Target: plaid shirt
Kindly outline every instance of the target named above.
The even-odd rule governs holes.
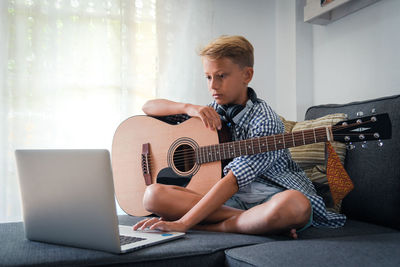
[[[239,189],[244,187],[254,181],[260,182],[271,186],[280,187],[297,190],[301,192],[310,200],[313,210],[313,221],[312,225],[316,227],[332,227],[334,228],[343,226],[346,220],[344,215],[327,211],[322,198],[318,196],[312,182],[307,178],[305,174],[292,159],[290,153],[286,148],[282,150],[273,151],[252,155],[241,156],[233,159],[224,169],[224,173],[227,174],[229,170],[232,170],[237,179]],[[270,135],[280,134],[284,132],[284,127],[282,122],[277,115],[265,101],[259,99],[254,104],[244,115],[237,124],[231,127],[231,132],[233,140],[241,140]],[[216,109],[218,105],[214,102],[209,105]]]

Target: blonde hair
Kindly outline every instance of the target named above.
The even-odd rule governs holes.
[[[227,57],[231,59],[234,63],[239,65],[241,67],[253,67],[254,63],[254,48],[248,40],[242,36],[229,36],[223,35],[216,39],[200,50],[199,55],[203,57],[207,57],[214,60]]]

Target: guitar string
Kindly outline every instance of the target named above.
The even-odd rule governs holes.
[[[188,163],[188,161],[195,163],[196,161],[197,156],[195,150],[191,149],[187,149],[184,151],[177,151],[174,155],[174,162],[176,165],[179,164]],[[309,137],[304,139],[307,141],[311,141],[313,142],[309,144],[314,144],[314,136],[307,136]],[[338,134],[341,136],[346,136],[344,135],[352,136],[356,136],[360,135],[357,133],[353,133],[355,134]],[[285,140],[285,143],[289,144],[293,144],[292,140],[289,141]],[[326,136],[320,135],[316,135],[317,140],[320,137],[324,137]],[[216,155],[215,155],[211,158],[215,158],[216,159],[212,161],[218,161]],[[209,159],[208,155],[206,154],[202,157]],[[150,165],[152,162],[150,156],[148,161]],[[365,136],[373,136],[372,132],[371,134],[365,134]],[[211,151],[212,155],[216,153],[213,151]],[[238,147],[235,147],[235,151],[238,150]],[[246,147],[241,150],[246,151]],[[279,150],[284,149],[283,147],[278,149]],[[283,145],[283,143],[280,143],[279,146]],[[269,151],[265,151],[263,152],[259,152],[262,153],[267,152]],[[259,151],[259,148],[257,148],[256,151]],[[250,155],[253,153],[250,153],[246,155]],[[215,145],[219,147],[219,144]],[[230,153],[225,153],[228,154],[232,154]],[[232,157],[227,158],[228,159]],[[224,159],[223,157],[222,160]]]
[[[321,137],[316,134],[313,133],[316,131],[323,131],[322,136],[323,134],[322,138],[326,136],[326,127],[321,126],[323,127],[319,127],[307,130],[306,134],[302,131],[298,131],[291,133],[293,134],[288,133],[277,135],[275,136],[280,136],[277,138],[282,138],[284,139],[284,135],[285,135],[290,138],[288,140],[284,140],[284,144],[289,144],[297,141],[294,137],[290,137],[290,135],[299,134],[301,133],[305,138],[300,138],[300,141],[305,141],[306,138],[311,138],[311,142],[312,141],[316,139],[314,138]],[[238,147],[240,151],[243,145],[244,150],[248,150],[247,149],[248,142],[251,142],[258,141],[259,138],[255,138],[253,139],[243,140],[231,142],[227,142],[234,146],[234,150],[237,146]],[[347,125],[335,125],[331,126],[333,131],[337,131],[337,130],[356,126],[360,126],[367,123],[372,122],[370,121],[366,121],[359,123],[355,123]],[[334,134],[337,136],[347,136],[358,135],[361,133],[356,133],[352,134]],[[182,153],[187,153],[187,151],[181,149]],[[212,149],[212,145],[210,146],[204,146]],[[367,133],[363,135],[374,135],[372,134]],[[269,146],[269,141],[267,138],[267,142]],[[272,143],[273,147],[275,144],[273,141]],[[240,144],[244,142],[244,145]],[[187,149],[190,151],[193,149]],[[235,143],[237,142],[238,144]]]
[[[284,146],[278,150],[290,147],[294,142],[295,146],[297,141],[303,141],[303,143],[307,143],[307,141],[311,141],[310,145],[317,142],[314,142],[321,137],[326,138],[326,127],[320,127],[311,129],[305,133],[302,131],[286,134],[287,139],[285,141],[285,134],[276,135],[273,140],[268,140],[268,136],[265,136],[267,148],[271,142],[272,146]],[[238,149],[240,153],[242,150],[247,152],[247,146],[252,146],[251,148],[253,153],[246,153],[247,155],[256,154],[258,153],[254,153],[254,142],[259,142],[261,138],[253,138],[255,139],[242,140],[202,147],[204,149],[213,149],[212,154],[214,154],[218,147],[219,153],[222,144],[222,149],[225,150],[224,146],[228,144],[228,149],[233,149],[233,151],[228,151],[228,154],[235,154],[235,150]],[[190,148],[177,151],[174,155],[174,165],[185,169],[185,165],[190,164],[192,168],[197,163],[196,161],[197,157],[195,149]],[[332,131],[335,131],[356,126],[358,127],[362,125],[371,122],[369,121],[358,123],[347,125],[335,125],[331,126]],[[360,132],[345,134],[340,134],[336,133],[335,136],[358,136]],[[301,133],[303,138],[296,139],[293,135]],[[276,137],[280,138],[283,143],[276,144]],[[150,167],[152,163],[150,154],[148,157],[148,163]],[[203,154],[204,159],[209,160],[209,155]],[[217,155],[213,156],[211,161],[217,161]],[[364,133],[364,136],[372,136],[372,133]],[[225,157],[226,151],[223,159],[221,155],[219,157],[222,161]],[[316,131],[323,131],[322,135]],[[261,148],[259,146],[258,151],[262,152]],[[227,158],[233,158],[235,156]]]
[[[215,147],[222,147],[222,149],[227,149],[221,146],[228,146],[228,150],[238,150],[245,151],[249,145],[254,146],[254,145],[258,147],[258,138],[252,138],[254,139],[243,140],[230,142],[200,147],[196,148],[197,149],[209,150],[210,153],[216,153],[212,151],[221,150]],[[195,153],[195,149],[191,148],[183,149],[175,152],[175,158],[179,158],[179,156],[184,157],[186,156],[185,153]],[[304,139],[306,143],[310,141],[315,144],[314,134],[305,135]],[[324,135],[319,134],[321,133],[316,133],[316,137],[317,139],[327,136],[324,128]],[[287,139],[285,141],[285,145],[293,144],[293,140],[294,139]],[[273,140],[266,140],[269,146],[274,147],[274,144]],[[301,142],[300,139],[294,141],[296,143],[303,142],[303,138],[301,138]],[[279,143],[278,146],[284,145],[284,143]],[[265,138],[270,136],[260,137],[261,138]],[[259,151],[259,148],[254,149]],[[284,138],[278,137],[282,140]],[[263,145],[264,147],[267,145]]]
[[[174,154],[174,163],[178,164],[182,162],[190,161],[194,161],[198,158],[194,149],[183,151],[179,151]],[[215,161],[221,158],[221,160],[225,159],[234,158],[232,157],[227,157],[223,156],[224,152],[221,152],[221,149],[218,148],[212,149],[214,148],[208,148],[210,149],[199,153],[204,153],[200,157],[201,160],[203,158],[209,160],[210,158],[215,160],[210,161]],[[251,149],[252,152],[255,151],[258,153],[241,153],[244,155],[248,155],[262,153],[274,150],[261,151],[257,144],[250,144],[257,147]],[[236,152],[239,152],[239,145],[234,148],[229,147],[227,152],[225,148],[221,148],[225,151],[225,154],[230,155],[234,153],[236,157]],[[285,146],[284,148],[283,143],[277,144],[279,150],[292,147],[293,141],[285,141]],[[313,137],[306,140],[306,145],[314,144],[314,137]],[[249,151],[246,146],[241,146],[240,151]],[[358,136],[358,134],[351,134],[347,136]],[[365,136],[371,136],[374,134],[365,134]],[[307,141],[312,141],[311,143],[307,144]],[[209,156],[211,152],[212,156]],[[266,148],[265,144],[263,147]],[[318,139],[318,136],[315,137]],[[321,142],[316,142],[319,143]],[[237,155],[240,156],[242,155]]]
[[[252,138],[254,139],[243,140],[237,141],[206,146],[201,147],[184,149],[180,150],[175,153],[183,154],[198,149],[207,150],[207,152],[216,153],[213,151],[220,151],[221,149],[225,150],[225,145],[229,149],[239,149],[242,151],[246,151],[249,146],[255,146],[255,150],[260,150],[258,144],[259,138]],[[278,137],[281,142],[276,145],[279,146],[286,145],[281,149],[293,147],[293,143],[299,143],[303,146],[303,143],[309,144],[318,143],[324,141],[319,141],[315,142],[315,139],[325,138],[326,134],[325,129],[323,134],[317,132],[314,139],[314,134],[303,135],[306,137],[304,138],[293,138],[289,136],[284,139],[282,135]],[[355,133],[353,134],[338,134],[335,136],[356,136],[360,134]],[[264,137],[268,144],[268,147],[271,143],[273,148],[275,145],[274,140],[269,140]],[[374,134],[364,134],[367,136]],[[265,147],[265,144],[261,145]],[[270,137],[269,135],[265,137]]]
[[[290,145],[299,141],[305,143],[309,140],[309,141],[315,141],[316,138],[325,137],[326,135],[326,127],[318,127],[316,128],[310,129],[305,133],[302,131],[293,132],[292,134],[288,133],[284,134],[276,135],[279,138],[283,139],[283,143],[278,144],[279,146],[284,144],[284,148],[289,147],[293,147]],[[228,144],[228,149],[233,148],[234,152],[236,149],[246,151],[248,145],[254,146],[253,142],[259,142],[259,138],[253,138],[255,139],[241,140],[232,142],[224,143],[223,142],[224,146]],[[187,153],[196,153],[192,147],[187,149],[180,150],[175,153],[175,159],[179,159],[182,158],[187,159]],[[365,121],[360,123],[355,123],[348,125],[335,125],[331,126],[333,131],[337,131],[338,129],[342,129],[351,127],[356,126],[360,126],[371,121]],[[201,147],[205,150],[216,150],[215,146],[219,146],[223,144],[217,144],[215,145]],[[269,137],[265,135],[268,147],[271,142],[273,147],[275,146],[275,142],[266,138]],[[355,133],[353,134],[334,134],[337,136],[342,136],[346,135],[350,136],[354,135],[358,135],[360,133]],[[293,135],[301,133],[304,138],[296,139]],[[317,133],[313,133],[317,131],[323,131],[322,136]],[[285,140],[284,135],[289,139]],[[222,148],[224,151],[225,149],[223,146]],[[371,134],[364,134],[367,135],[373,135]],[[254,148],[252,146],[252,151]],[[210,153],[215,153],[214,151]],[[202,156],[207,156],[206,154]],[[289,136],[292,135],[292,137]],[[251,144],[248,143],[251,142]],[[217,149],[220,150],[220,148]]]
[[[219,151],[220,153],[221,147],[222,147],[223,150],[227,149],[220,145],[224,144],[228,144],[227,143],[223,143],[221,144],[217,144],[215,145],[203,147],[202,146],[203,150],[207,150],[209,151],[204,151],[199,153],[215,153],[215,151]],[[195,153],[195,149],[191,148],[192,149],[186,149],[177,151],[174,155],[176,156],[174,157],[179,159],[180,156],[188,158],[185,154],[191,153]],[[255,150],[259,152],[258,144],[254,144],[255,140],[251,140],[251,144],[248,142],[244,144],[242,143],[240,144],[240,150],[243,151],[249,150],[246,148],[250,145],[252,146],[256,146]],[[280,147],[284,144],[286,146],[278,149],[282,149],[292,147],[293,139],[290,140],[285,140],[285,143],[278,143],[280,144],[276,144]],[[314,144],[314,136],[308,136],[310,137],[304,139],[307,144],[308,141],[312,141],[312,142],[308,144]],[[239,149],[239,144],[233,144],[235,151]],[[326,136],[316,135],[316,139],[318,139]],[[228,146],[228,150],[233,150],[233,147]],[[356,136],[359,134],[351,134],[348,136]],[[294,141],[296,144],[299,140],[301,141],[303,141],[299,139]],[[371,136],[374,134],[366,134],[366,136]],[[219,148],[215,147],[214,149],[212,146],[219,146]],[[268,142],[269,144],[272,142]],[[267,145],[263,145],[264,147]]]

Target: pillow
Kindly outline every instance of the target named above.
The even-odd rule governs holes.
[[[316,143],[303,146],[294,147],[289,149],[293,159],[304,171],[309,179],[312,181],[316,188],[319,195],[324,198],[324,201],[328,210],[335,212],[340,212],[341,203],[335,206],[330,193],[329,186],[326,175],[325,143]],[[301,122],[288,121],[281,117],[286,133],[294,132],[309,129],[325,126],[330,126],[346,119],[346,115],[343,113],[338,113],[336,114],[332,114],[313,120],[308,120]],[[344,164],[346,153],[346,146],[344,143],[332,141],[331,143],[338,155],[342,164]]]

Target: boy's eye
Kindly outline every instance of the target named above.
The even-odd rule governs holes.
[[[205,78],[208,80],[212,79],[210,78],[212,77],[207,75]]]

